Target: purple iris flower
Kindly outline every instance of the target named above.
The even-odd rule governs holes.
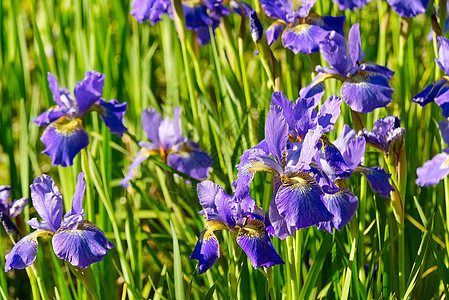
[[[219,26],[221,18],[229,14],[231,10],[222,4],[223,0],[185,0],[181,2],[186,22],[186,29],[195,31],[198,43],[202,46],[208,44],[210,41],[209,27],[212,27],[213,31]],[[134,0],[131,5],[132,9],[130,14],[139,22],[149,21],[153,25],[160,21],[162,14],[168,14],[171,19],[173,19],[173,10],[171,4],[171,0]]]
[[[387,0],[388,3],[397,14],[401,17],[407,17],[405,18],[415,17],[416,15],[424,13],[426,11],[429,4],[429,0]]]
[[[343,35],[343,25],[345,20],[345,16],[336,17],[328,16],[320,16],[316,14],[308,14],[317,0],[303,0],[302,5],[295,11],[291,0],[261,0],[259,1],[267,16],[277,20],[269,26],[266,32],[269,46],[282,35],[282,39],[284,47],[290,49],[296,54],[300,52],[304,54],[309,54],[313,52],[318,52],[319,48],[319,44],[326,36],[332,30],[336,31]]]
[[[5,257],[5,272],[15,269],[22,269],[31,265],[34,261],[36,257],[38,246],[37,238],[43,236],[52,236],[52,240],[53,250],[58,258],[65,260],[69,262],[76,267],[86,268],[93,263],[101,261],[107,253],[114,245],[108,240],[100,229],[90,222],[84,219],[84,211],[82,207],[82,203],[86,185],[83,178],[85,174],[79,173],[77,184],[73,198],[71,210],[66,213],[63,221],[63,201],[62,196],[59,191],[52,178],[46,175],[34,179],[34,183],[30,186],[33,205],[39,215],[43,219],[40,223],[35,217],[26,223],[37,230],[29,234],[20,240]]]
[[[275,233],[281,239],[293,234],[297,229],[311,226],[333,219],[333,214],[326,208],[323,198],[326,193],[337,193],[340,189],[333,184],[325,173],[313,164],[319,157],[317,145],[322,135],[334,129],[334,124],[340,113],[341,98],[333,96],[326,100],[317,113],[314,109],[319,104],[319,98],[297,99],[296,103],[289,100],[280,92],[275,92],[273,95],[265,126],[265,139],[254,147],[244,152],[240,158],[237,179],[233,184],[236,188],[236,193],[247,189],[254,176],[255,172],[262,171],[273,174],[274,190],[273,199],[270,206],[269,218]]]
[[[445,178],[449,173],[449,147],[444,148],[441,153],[436,155],[431,159],[425,162],[423,166],[417,169],[417,173],[418,177],[416,180],[416,184],[419,186],[429,186],[438,184],[440,180]],[[440,132],[444,142],[449,145],[449,121],[446,119],[444,119],[438,123]]]
[[[163,162],[169,166],[198,180],[207,178],[211,166],[213,162],[212,157],[205,152],[200,150],[199,145],[183,136],[179,124],[181,108],[177,106],[174,110],[174,122],[167,117],[163,119],[161,115],[153,108],[148,108],[143,111],[141,116],[142,128],[150,142],[139,142],[141,148],[133,162],[131,164],[128,172],[124,179],[121,181],[121,185],[126,188],[129,180],[133,178],[134,170],[145,160],[151,155],[160,155]]]
[[[325,67],[317,66],[315,70],[321,74],[316,76],[310,85],[305,88],[301,89],[300,95],[304,97],[309,97],[324,90],[324,80],[331,78],[336,78],[342,81],[341,94],[347,104],[355,111],[365,113],[372,112],[375,108],[384,107],[392,101],[392,95],[394,91],[389,85],[389,81],[395,73],[386,67],[371,63],[360,63],[364,58],[364,53],[361,47],[361,42],[359,28],[359,24],[357,23],[350,28],[347,47],[345,38],[337,32],[333,31],[327,34],[324,41],[320,42],[320,50],[323,57],[330,65]]]
[[[338,4],[338,8],[341,10],[345,10],[347,9],[351,10],[360,9],[364,7],[367,3],[371,1],[372,0],[332,0],[333,2]]]
[[[447,76],[438,79],[425,88],[425,89],[411,99],[416,103],[417,103],[422,107],[431,102],[435,101],[442,109],[442,113],[445,118],[449,118],[449,81]],[[439,58],[435,60],[439,68],[443,71],[448,75],[449,67],[449,40],[441,36],[438,36],[439,54]]]
[[[11,186],[0,186],[0,219],[8,235],[12,233],[14,234],[18,234],[18,231],[16,227],[10,219],[18,216],[22,212],[24,208],[28,203],[28,198],[22,198],[15,200],[11,202],[8,201],[10,194]]]
[[[279,264],[285,263],[275,250],[269,237],[271,226],[265,213],[261,208],[256,205],[254,200],[249,195],[248,190],[242,193],[230,196],[218,185],[210,181],[202,181],[197,187],[199,200],[204,209],[200,213],[205,215],[208,221],[204,229],[201,233],[199,237],[190,259],[195,259],[199,261],[199,275],[205,272],[212,267],[220,256],[218,240],[214,233],[216,230],[228,230],[237,234],[237,242],[248,256],[254,269],[260,266],[269,267]]]
[[[358,206],[358,199],[346,185],[345,180],[349,178],[352,174],[359,173],[365,175],[373,191],[378,192],[381,197],[389,197],[391,191],[395,191],[389,182],[390,175],[378,167],[366,167],[362,165],[363,157],[365,150],[366,142],[363,136],[356,138],[356,134],[354,130],[350,129],[348,125],[345,125],[343,131],[337,139],[332,143],[324,136],[322,138],[323,146],[318,165],[340,189],[337,193],[324,195],[323,199],[327,208],[335,216],[332,220],[320,223],[318,228],[326,230],[331,233],[333,227],[339,230],[350,221]]]
[[[365,127],[359,134],[365,138],[367,143],[380,150],[385,154],[389,154],[390,145],[393,141],[397,139],[402,138],[406,131],[406,128],[400,127],[401,121],[399,117],[390,115],[381,119],[377,120],[374,124],[372,131],[368,131]]]
[[[64,167],[71,166],[74,158],[79,152],[89,144],[89,138],[84,126],[83,116],[90,111],[97,111],[104,123],[111,130],[109,131],[121,137],[127,130],[123,123],[123,117],[127,107],[127,103],[120,103],[116,100],[112,100],[108,102],[101,98],[104,85],[104,74],[94,71],[85,72],[85,78],[76,84],[74,92],[75,98],[74,100],[67,88],[60,88],[57,79],[50,73],[48,73],[49,86],[53,94],[53,98],[57,105],[51,107],[32,121],[39,126],[47,126],[40,139],[47,148],[42,152],[51,157],[53,165],[60,165]]]

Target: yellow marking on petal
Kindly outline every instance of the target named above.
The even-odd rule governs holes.
[[[239,236],[241,237],[243,235],[249,237],[255,238],[262,237],[264,234],[265,225],[261,220],[255,219],[251,219],[244,227],[240,228],[238,235]]]
[[[370,71],[359,71],[353,76],[347,79],[346,81],[354,84],[360,87],[362,87],[368,89],[369,87],[368,83],[366,82],[368,78],[374,75],[375,75],[375,73]]]
[[[55,234],[53,232],[40,229],[38,229],[29,235],[25,237],[27,241],[33,241],[37,243],[37,239],[38,237],[42,237],[47,236],[47,237],[51,237]]]
[[[201,3],[202,5],[202,0],[181,0],[182,4],[183,4],[190,7],[195,7],[200,5]]]
[[[300,25],[295,25],[297,26],[287,28],[287,32],[288,31],[294,32],[293,33],[298,35],[302,34],[306,34],[311,29],[312,25],[306,24],[298,24]]]
[[[78,118],[71,120],[66,117],[62,117],[50,124],[50,126],[55,127],[55,132],[64,136],[71,136],[76,130],[80,130],[83,129],[82,122],[82,120]]]
[[[440,169],[444,169],[449,168],[449,156],[448,154],[446,159],[440,167]]]
[[[260,171],[269,173],[273,175],[275,175],[279,173],[274,169],[266,165],[259,161],[255,160],[244,165],[241,170],[244,174],[253,174]]]
[[[206,240],[214,239],[216,238],[214,234],[214,231],[221,230],[230,230],[228,226],[224,223],[219,221],[213,220],[209,221],[208,221],[205,227],[205,231],[204,233],[203,240],[208,241]]]

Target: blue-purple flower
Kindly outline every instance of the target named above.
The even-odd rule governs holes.
[[[16,227],[10,219],[18,216],[22,212],[24,208],[28,203],[28,198],[22,198],[9,202],[9,198],[11,189],[11,186],[4,185],[6,186],[0,186],[0,219],[4,227],[8,234],[13,233],[17,235],[18,231]]]
[[[231,10],[222,4],[223,0],[189,0],[185,1],[181,1],[186,23],[186,29],[195,31],[198,43],[202,46],[208,44],[210,41],[209,27],[212,27],[213,31],[219,26],[221,18],[229,14]],[[171,0],[134,0],[131,5],[132,9],[130,14],[139,22],[149,21],[153,25],[161,20],[161,15],[165,14],[169,15],[173,20],[173,9],[171,5]]]
[[[405,18],[415,17],[416,15],[424,13],[426,11],[430,1],[428,0],[386,0],[387,2],[397,14],[401,17],[407,17]]]
[[[449,69],[449,40],[441,36],[438,36],[439,54],[439,58],[434,60],[442,71],[446,73],[446,76],[438,79],[425,88],[425,89],[411,99],[416,103],[418,103],[422,107],[426,105],[431,102],[436,102],[442,109],[442,113],[445,118],[449,118],[449,78],[447,77]]]
[[[320,73],[314,79],[311,84],[305,88],[301,89],[300,95],[303,97],[309,97],[324,90],[324,81],[329,78],[336,78],[342,81],[341,94],[345,101],[354,111],[368,113],[379,107],[384,107],[392,101],[392,95],[394,91],[389,84],[394,72],[385,67],[370,62],[364,63],[360,63],[364,58],[364,53],[361,47],[361,42],[359,28],[359,24],[357,23],[350,28],[347,47],[345,38],[337,32],[333,31],[327,34],[324,40],[320,42],[320,50],[323,57],[330,66],[317,66],[316,71]]]
[[[101,98],[104,85],[104,75],[95,71],[90,71],[85,73],[85,78],[76,84],[74,92],[75,99],[72,98],[67,88],[60,88],[57,79],[50,73],[48,73],[49,86],[53,94],[53,100],[58,104],[52,107],[31,121],[40,126],[47,126],[40,139],[47,148],[42,152],[51,157],[53,165],[60,165],[66,167],[72,165],[74,157],[84,148],[89,144],[89,137],[84,126],[84,115],[91,111],[97,111],[104,123],[111,130],[109,131],[121,137],[127,130],[123,123],[123,117],[127,107],[127,103],[120,103],[116,100],[112,100],[108,102]]]
[[[153,108],[148,108],[143,111],[141,116],[141,120],[143,131],[151,142],[139,142],[141,148],[130,166],[127,174],[120,184],[126,188],[129,180],[133,178],[134,170],[145,160],[151,155],[160,155],[163,162],[169,166],[198,180],[207,178],[211,166],[213,162],[212,157],[205,152],[200,150],[199,145],[183,136],[180,129],[179,120],[181,109],[179,106],[174,109],[174,122],[167,117],[163,119],[161,115]]]
[[[343,25],[345,20],[345,16],[338,17],[326,16],[322,17],[316,14],[308,14],[317,0],[303,0],[301,5],[295,12],[291,0],[261,0],[259,1],[267,16],[277,20],[269,26],[266,31],[268,44],[270,45],[282,35],[282,39],[284,47],[290,49],[296,54],[300,52],[304,54],[309,54],[313,52],[318,52],[319,48],[319,44],[326,36],[332,30],[336,31],[343,35]]]
[[[368,131],[365,127],[359,134],[365,138],[367,143],[383,152],[384,154],[388,154],[390,149],[390,144],[396,140],[402,138],[406,131],[407,130],[399,125],[401,125],[401,121],[399,117],[390,115],[385,117],[378,120],[374,123],[372,131]]]
[[[364,7],[367,3],[371,1],[372,0],[332,0],[333,2],[338,4],[338,8],[341,10],[345,10],[347,9],[351,10],[360,9]]]
[[[230,196],[218,185],[210,181],[202,181],[197,187],[199,200],[204,209],[200,213],[205,215],[208,221],[203,231],[201,232],[190,259],[195,259],[199,261],[199,274],[206,272],[211,267],[212,267],[220,256],[219,243],[217,238],[214,233],[216,230],[227,230],[235,233],[237,242],[248,256],[253,267],[258,268],[259,266],[268,267],[279,264],[284,264],[284,262],[275,250],[269,237],[271,226],[265,213],[261,208],[256,205],[254,200],[249,196],[248,189],[244,192]]]
[[[417,175],[416,184],[419,186],[429,186],[438,184],[438,182],[446,177],[449,173],[449,148],[447,147],[442,150],[442,153],[436,155],[431,159],[425,162],[423,166],[417,169]],[[444,119],[438,123],[442,138],[445,143],[449,145],[449,121],[446,119]]]
[[[47,236],[52,237],[52,242],[53,250],[57,257],[67,261],[76,267],[86,268],[93,263],[101,261],[107,253],[114,245],[108,240],[100,229],[90,222],[84,219],[84,212],[82,204],[86,184],[83,178],[85,174],[79,173],[77,184],[73,198],[71,210],[66,213],[63,221],[63,201],[62,196],[59,191],[52,178],[46,175],[34,179],[34,183],[30,186],[33,205],[39,215],[42,219],[41,223],[35,217],[26,223],[37,230],[27,235],[18,242],[6,256],[5,268],[5,272],[15,269],[22,269],[31,265],[35,260],[38,247],[37,237]]]

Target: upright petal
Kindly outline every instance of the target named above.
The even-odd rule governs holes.
[[[364,113],[368,113],[379,107],[384,107],[392,101],[392,95],[394,91],[390,86],[388,77],[380,73],[376,73],[367,71],[360,71],[344,82],[341,88],[341,94],[345,100],[346,103],[355,111]]]
[[[60,227],[62,221],[63,203],[62,196],[60,193],[58,188],[52,178],[45,174],[41,176],[36,178],[35,178],[33,183],[34,184],[30,185],[31,196],[34,208],[35,208],[39,215],[48,225],[52,232],[56,232]]]
[[[351,140],[345,149],[341,150],[345,161],[351,172],[357,168],[357,166],[361,164],[363,159],[363,154],[364,156],[366,146],[366,142],[365,138],[361,137],[359,137],[356,139]]]
[[[327,208],[334,216],[330,221],[320,223],[318,227],[320,230],[324,229],[332,234],[332,228],[336,228],[337,230],[341,230],[344,226],[348,224],[354,215],[358,207],[358,201],[357,197],[353,194],[351,190],[344,185],[344,183],[340,183],[341,190],[334,194],[326,194],[323,196],[323,200]]]
[[[243,227],[238,231],[237,242],[242,248],[250,259],[251,264],[254,268],[258,268],[259,266],[268,267],[279,264],[285,264],[274,248],[265,228],[264,222],[256,219],[252,219]]]
[[[47,74],[47,78],[49,83],[49,87],[52,92],[53,96],[53,100],[56,102],[59,107],[59,108],[69,110],[73,107],[74,102],[71,98],[69,92],[65,89],[61,89],[55,76],[48,72]]]
[[[141,117],[141,121],[142,127],[144,132],[148,138],[150,140],[157,146],[159,146],[160,141],[159,140],[159,132],[158,130],[160,126],[163,119],[161,115],[157,112],[155,108],[147,108],[142,111]]]
[[[163,149],[166,151],[174,146],[178,140],[173,122],[168,118],[164,118],[164,119],[161,123],[158,129],[159,142]]]
[[[9,213],[9,202],[8,200],[10,195],[11,187],[12,186],[5,185],[4,186],[0,186],[0,212],[2,212],[8,215]]]
[[[351,10],[360,9],[364,7],[367,3],[371,1],[372,0],[332,0],[333,2],[338,4],[338,8],[341,10],[345,10],[347,9]]]
[[[101,230],[93,224],[88,221],[84,221],[79,224],[77,228],[73,230],[60,229],[54,236],[52,240],[53,249],[57,257],[69,262],[76,267],[86,268],[93,263],[101,261],[108,252],[108,250],[113,248],[114,246],[105,236]]]
[[[84,218],[84,210],[82,206],[83,199],[85,191],[86,185],[84,178],[84,173],[78,173],[77,184],[75,191],[72,201],[72,206],[71,210],[67,212],[64,216],[64,221],[61,226],[65,229],[72,230],[76,229],[79,223],[83,222]]]
[[[265,125],[265,138],[268,147],[271,153],[274,157],[278,163],[281,163],[284,150],[285,150],[288,138],[288,126],[285,120],[282,108],[277,105],[271,105],[267,117]]]
[[[5,272],[8,272],[13,269],[23,269],[31,265],[35,261],[37,252],[38,246],[37,238],[41,236],[47,236],[52,234],[42,230],[38,230],[29,234],[20,240],[11,250],[5,257]]]
[[[347,62],[347,50],[346,41],[344,37],[335,31],[332,31],[326,35],[326,36],[319,44],[321,54],[328,64],[335,68],[338,72],[343,78],[346,76]]]
[[[349,56],[351,60],[351,62],[354,67],[360,62],[364,59],[365,55],[361,47],[361,40],[360,35],[359,24],[357,23],[350,28],[348,36],[348,48]]]
[[[208,221],[204,229],[200,234],[196,245],[189,259],[195,259],[199,261],[199,275],[205,272],[211,267],[212,267],[220,256],[220,253],[218,241],[213,231],[220,230],[229,230],[226,224],[221,222],[215,221]]]
[[[300,24],[293,27],[288,26],[284,31],[282,37],[283,44],[285,48],[292,50],[295,54],[299,53],[308,54],[319,51],[319,45],[324,39],[329,32],[319,26],[311,24]]]
[[[387,0],[388,3],[397,14],[401,17],[408,17],[406,18],[414,17],[419,14],[420,14],[424,13],[427,9],[429,2],[429,0]]]
[[[83,80],[78,82],[75,87],[74,93],[77,105],[77,116],[81,117],[90,109],[93,104],[99,100],[102,94],[104,85],[104,81],[105,75],[101,73],[94,71],[87,71]]]
[[[438,55],[439,53],[439,58],[435,60],[441,70],[448,74],[449,70],[449,40],[448,40],[442,36],[437,36],[439,48]]]
[[[110,130],[111,133],[115,134],[120,138],[128,129],[123,125],[124,115],[127,109],[127,103],[120,103],[116,100],[111,100],[107,102],[101,98],[97,103],[101,107],[100,112],[100,116],[104,123]]]
[[[419,186],[424,186],[424,187],[438,184],[438,182],[446,177],[449,173],[449,155],[446,153],[441,153],[436,155],[431,159],[425,162],[423,166],[417,169],[417,175],[418,177],[415,182]]]
[[[149,20],[153,26],[156,23],[161,20],[160,14],[168,14],[171,7],[171,0],[134,0],[131,5],[132,9],[130,13],[138,22],[144,22]]]
[[[204,209],[200,213],[205,215],[208,220],[216,220],[222,222],[224,222],[223,218],[222,218],[217,209],[216,203],[216,199],[220,192],[223,190],[221,186],[209,180],[205,180],[197,184],[197,190],[199,201],[201,205]]]
[[[49,155],[51,157],[53,165],[60,165],[64,167],[71,166],[74,158],[82,149],[86,148],[89,143],[89,137],[82,124],[82,120],[78,119],[70,120],[66,117],[62,117],[48,126],[44,131],[41,137],[41,140],[46,147],[46,148],[42,153]]]
[[[276,19],[280,19],[286,22],[287,23],[292,23],[293,19],[293,8],[291,0],[260,0],[259,2],[265,12],[266,15],[272,18]]]
[[[289,178],[288,181],[281,185],[276,195],[275,201],[280,215],[285,218],[288,224],[296,227],[296,229],[309,227],[320,222],[328,221],[332,219],[332,214],[328,211],[323,203],[321,198],[324,193],[314,178],[303,172],[297,174],[294,178]]]
[[[335,96],[331,96],[320,106],[318,114],[318,123],[323,129],[323,133],[329,132],[334,130],[334,125],[340,115],[341,111],[340,106],[341,106],[342,98]]]
[[[310,11],[315,4],[316,2],[316,0],[303,0],[301,1],[301,5],[298,9],[296,13],[297,16],[301,18],[304,18],[308,16]]]

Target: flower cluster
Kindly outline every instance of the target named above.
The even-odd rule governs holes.
[[[392,101],[392,95],[394,91],[389,84],[394,72],[385,67],[369,62],[365,63],[361,63],[365,56],[361,46],[361,41],[359,28],[359,24],[357,23],[350,28],[347,46],[344,36],[335,31],[328,33],[324,39],[319,45],[321,54],[326,61],[331,66],[317,66],[316,70],[319,74],[314,79],[310,85],[300,90],[301,97],[310,97],[324,90],[324,81],[329,78],[336,78],[342,81],[341,94],[347,104],[355,111],[364,113],[368,113],[379,107],[384,107]]]
[[[196,179],[206,179],[213,162],[212,157],[205,152],[200,150],[199,145],[183,136],[180,128],[179,121],[181,109],[179,106],[174,109],[174,122],[167,117],[163,119],[161,115],[153,108],[145,109],[142,113],[141,118],[142,128],[150,142],[139,142],[141,148],[136,157],[130,166],[127,174],[120,184],[126,188],[129,181],[133,178],[134,170],[145,160],[151,155],[160,155],[164,163],[166,163],[171,167]]]
[[[81,173],[78,176],[78,180],[72,203],[72,208],[64,216],[64,221],[62,220],[63,206],[63,201],[62,196],[59,191],[52,178],[46,175],[34,179],[34,183],[30,186],[33,205],[39,215],[43,219],[40,223],[35,217],[26,223],[37,230],[27,235],[18,242],[6,256],[5,268],[5,272],[15,269],[22,269],[28,267],[35,261],[38,247],[37,237],[52,236],[52,240],[53,250],[57,257],[67,261],[77,267],[86,268],[93,263],[101,261],[107,253],[114,245],[108,241],[104,234],[100,229],[90,222],[84,219],[84,212],[82,204],[86,184],[83,178],[85,174]]]
[[[123,123],[123,117],[127,107],[127,103],[120,103],[116,100],[112,100],[108,102],[101,98],[104,85],[104,75],[95,71],[85,72],[85,78],[76,84],[74,91],[75,100],[66,88],[60,88],[57,79],[49,72],[48,77],[49,86],[53,94],[53,99],[57,105],[52,107],[31,121],[40,126],[47,126],[40,139],[47,148],[42,152],[51,157],[53,165],[60,165],[64,167],[71,166],[74,158],[79,152],[89,144],[89,137],[85,129],[83,117],[90,111],[97,111],[104,123],[110,130],[110,132],[116,134],[121,137],[127,130]]]
[[[292,50],[295,54],[299,53],[308,54],[319,51],[319,44],[326,36],[331,31],[335,31],[343,35],[343,25],[345,20],[345,16],[338,17],[326,16],[322,17],[316,14],[308,15],[317,0],[312,0],[302,1],[302,5],[295,11],[291,1],[273,0],[261,0],[259,1],[267,16],[276,19],[268,28],[266,32],[269,46],[278,39],[282,35],[282,40],[284,47]]]

